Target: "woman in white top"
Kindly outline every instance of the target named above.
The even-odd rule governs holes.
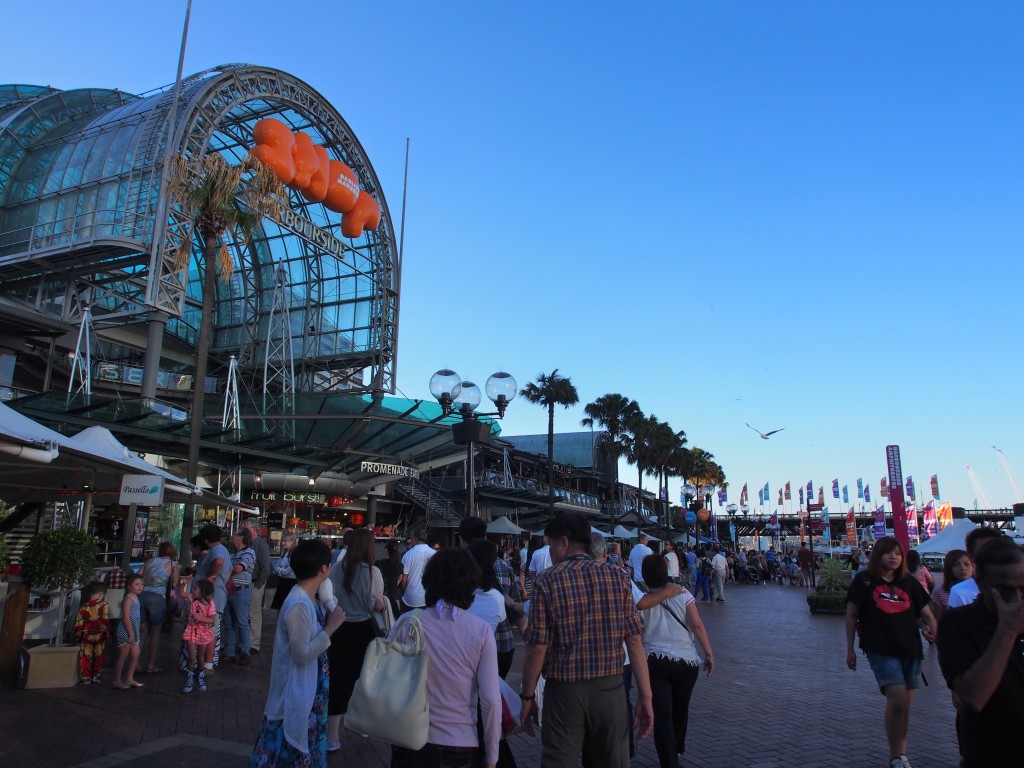
[[[498,625],[507,618],[504,594],[499,589],[495,575],[494,566],[497,559],[497,551],[494,544],[484,539],[478,539],[471,542],[467,548],[481,569],[481,586],[474,591],[474,600],[469,609],[469,613],[478,616],[486,621],[494,632]]]
[[[321,610],[314,601],[317,589],[328,576],[331,555],[329,547],[323,541],[311,539],[300,542],[292,551],[291,562],[297,581],[282,606],[276,631],[268,696],[265,714],[249,764],[250,768],[301,768],[327,765],[327,710],[328,664],[326,651],[330,644],[330,636],[345,620],[344,610],[336,607],[324,620]]]
[[[714,670],[714,656],[706,630],[701,620],[692,594],[684,589],[681,594],[667,599],[655,607],[642,611],[645,627],[643,643],[647,658],[653,697],[654,721],[654,738],[661,768],[677,768],[679,755],[685,751],[689,701],[698,676],[701,663],[694,644],[695,637],[705,654],[703,665],[709,678]],[[642,562],[642,576],[649,589],[657,589],[669,583],[666,559],[658,555],[648,555]]]

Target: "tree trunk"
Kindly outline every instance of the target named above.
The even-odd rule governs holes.
[[[216,262],[220,244],[219,237],[204,236],[204,270],[202,311],[196,345],[196,360],[194,370],[193,395],[190,417],[187,476],[189,483],[197,484],[199,469],[199,457],[205,395],[205,384],[212,331],[212,317],[215,307],[216,283]],[[179,555],[182,563],[190,559],[190,541],[192,537],[195,517],[201,508],[201,503],[185,505]]]
[[[553,402],[548,405],[548,431],[547,442],[548,464],[548,504],[549,510],[548,521],[552,520],[555,514],[554,501],[554,487],[553,483],[554,479],[553,468],[554,418],[554,404]]]

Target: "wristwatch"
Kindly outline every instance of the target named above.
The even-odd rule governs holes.
[[[529,695],[525,695],[524,693],[520,692],[519,696],[522,701],[532,701],[536,699],[536,693]]]

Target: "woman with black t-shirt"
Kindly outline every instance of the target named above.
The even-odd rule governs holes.
[[[889,746],[889,768],[911,768],[906,753],[910,703],[921,680],[922,649],[918,631],[918,619],[923,620],[925,637],[933,641],[935,634],[935,621],[929,605],[929,597],[918,581],[908,574],[902,546],[892,537],[884,537],[875,543],[866,569],[857,573],[851,583],[847,597],[846,629],[847,641],[847,665],[852,670],[857,669],[853,635],[859,634],[861,650],[865,652],[879,687],[886,698],[885,728]]]

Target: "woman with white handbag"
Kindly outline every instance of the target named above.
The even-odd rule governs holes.
[[[249,764],[249,768],[323,768],[327,763],[327,711],[328,667],[327,654],[331,633],[345,622],[345,612],[335,606],[324,619],[323,607],[315,603],[318,588],[327,580],[330,564],[330,548],[321,540],[303,540],[291,552],[291,563],[297,582],[282,605],[276,630],[268,698],[263,721]]]
[[[468,612],[481,581],[481,571],[475,559],[465,549],[445,548],[437,552],[426,564],[422,580],[426,593],[426,609],[399,617],[391,636],[408,643],[409,625],[417,620],[422,630],[424,648],[429,661],[426,685],[429,708],[429,727],[426,747],[417,751],[393,747],[392,768],[493,768],[498,760],[502,709],[494,632],[487,622]],[[478,703],[483,720],[483,744],[477,734]]]

